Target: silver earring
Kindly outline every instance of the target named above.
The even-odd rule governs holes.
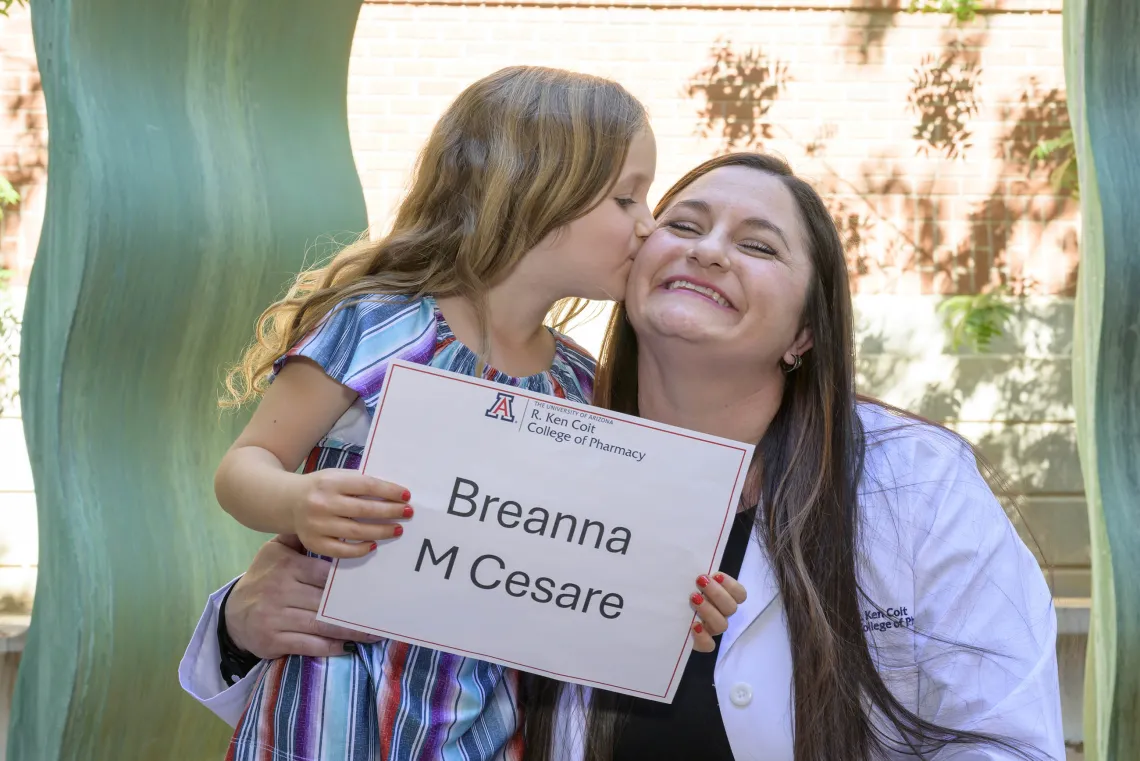
[[[792,354],[793,360],[791,364],[786,363],[781,357],[781,368],[785,374],[789,374],[799,369],[802,365],[802,355]]]

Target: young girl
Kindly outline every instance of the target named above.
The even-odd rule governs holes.
[[[296,534],[312,554],[354,558],[376,550],[377,542],[401,536],[400,524],[364,522],[412,518],[411,495],[402,487],[355,473],[388,362],[396,357],[586,403],[591,399],[595,361],[565,337],[542,324],[549,311],[564,299],[622,299],[633,255],[653,227],[646,194],[655,174],[656,148],[643,106],[618,84],[593,77],[543,68],[515,67],[500,71],[468,87],[443,115],[422,151],[411,188],[387,237],[346,248],[327,267],[302,273],[286,298],[271,306],[258,321],[257,340],[227,381],[232,406],[263,397],[252,419],[217,469],[215,489],[221,506],[245,525],[262,532]],[[517,674],[500,666],[382,639],[342,658],[289,657],[277,660],[263,673],[230,747],[228,759],[518,759],[522,752],[516,712]]]

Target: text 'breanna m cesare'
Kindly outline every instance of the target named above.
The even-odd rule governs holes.
[[[486,494],[480,499],[480,488],[475,481],[456,476],[447,508],[448,515],[496,524],[505,529],[521,529],[526,534],[565,542],[589,549],[625,555],[632,539],[631,530],[617,525],[608,530],[603,523],[560,512],[554,514],[542,507],[532,507],[525,514],[519,502]],[[613,620],[620,616],[625,601],[620,594],[569,582],[560,585],[551,578],[540,576],[533,578],[525,571],[517,570],[507,573],[505,560],[489,552],[476,558],[470,566],[469,578],[473,585],[482,590],[495,590],[500,588],[513,598],[526,598],[538,604],[553,603],[558,608],[585,613],[595,611],[604,618]],[[460,548],[455,546],[438,555],[430,540],[425,537],[414,569],[420,573],[426,559],[432,567],[446,563],[444,578],[450,581]]]

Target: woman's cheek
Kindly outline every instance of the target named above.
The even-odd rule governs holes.
[[[658,268],[675,254],[676,244],[664,238],[661,230],[651,234],[642,245],[635,265],[647,269],[654,269]]]
[[[629,278],[629,294],[640,293],[642,289],[648,287],[649,274],[652,270],[651,263],[653,259],[653,252],[647,241],[638,251],[631,268]]]

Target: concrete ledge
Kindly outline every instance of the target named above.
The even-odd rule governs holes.
[[[9,721],[13,695],[20,659],[27,640],[27,633],[30,622],[30,615],[0,615],[0,761],[4,761],[6,754]]]
[[[27,640],[27,633],[31,619],[29,615],[0,615],[0,654],[13,653],[19,653],[23,651]]]
[[[1091,607],[1091,598],[1065,598],[1059,597],[1054,599],[1058,623],[1058,635],[1085,635],[1089,631]]]

